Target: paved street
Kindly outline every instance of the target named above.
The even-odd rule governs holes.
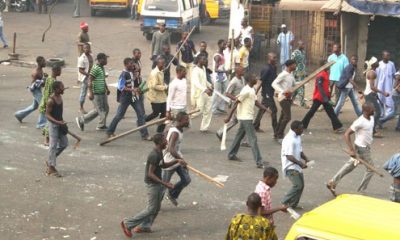
[[[6,36],[11,45],[12,32],[18,33],[17,50],[24,61],[32,61],[39,55],[64,58],[67,64],[60,78],[68,88],[64,95],[64,119],[70,123],[68,128],[83,138],[80,148],[73,150],[74,139],[69,138],[70,146],[58,159],[58,169],[65,176],[60,179],[44,176],[48,150],[42,146],[43,138],[40,130],[35,129],[38,112],[34,112],[20,124],[14,117],[14,112],[30,104],[33,98],[26,88],[30,80],[31,69],[7,65],[0,65],[0,180],[0,238],[5,240],[44,239],[111,240],[126,239],[118,225],[123,218],[136,214],[146,206],[147,196],[143,180],[146,157],[153,147],[152,143],[141,141],[139,134],[134,134],[101,147],[97,144],[105,138],[105,133],[96,131],[96,121],[86,125],[84,134],[77,127],[74,120],[78,113],[78,103],[79,89],[74,87],[77,78],[76,67],[77,52],[75,43],[79,32],[79,23],[84,20],[88,22],[94,53],[103,51],[110,55],[107,71],[111,73],[107,83],[115,83],[125,57],[131,56],[131,50],[137,47],[142,49],[143,73],[146,77],[150,71],[149,57],[150,45],[141,34],[138,23],[116,14],[102,14],[92,19],[87,8],[82,8],[82,18],[72,18],[72,1],[63,1],[54,9],[52,29],[46,34],[45,42],[41,43],[41,36],[48,23],[48,16],[34,13],[3,13]],[[223,239],[231,218],[237,213],[246,211],[245,200],[254,189],[263,172],[256,168],[249,148],[241,148],[238,156],[245,160],[241,163],[227,161],[226,152],[220,152],[219,143],[214,133],[221,126],[225,116],[214,116],[210,134],[199,133],[200,118],[194,119],[191,128],[184,133],[183,152],[186,161],[196,168],[212,176],[223,175],[229,176],[223,190],[193,174],[191,184],[181,194],[178,207],[174,207],[168,200],[164,200],[161,211],[153,226],[153,233],[140,235],[136,239]],[[303,137],[303,149],[310,159],[316,161],[315,167],[305,170],[305,189],[300,203],[306,212],[333,198],[325,187],[325,183],[342,165],[348,158],[342,150],[346,146],[341,135],[333,135],[328,117],[323,111],[315,115]],[[379,167],[393,154],[398,151],[399,133],[394,132],[395,121],[389,121],[382,132],[385,138],[375,139],[372,149],[373,159]],[[264,116],[261,127],[267,133],[258,133],[258,140],[263,158],[280,171],[280,146],[272,138],[269,116]],[[217,40],[227,36],[227,23],[218,22],[214,25],[202,27],[202,33],[192,36],[196,44],[203,40],[208,41],[210,55],[216,51]],[[391,177],[387,175],[383,178],[374,176],[365,194],[388,200]],[[364,168],[360,167],[340,183],[337,189],[339,193],[354,193],[364,173]],[[275,220],[279,237],[283,238],[294,221],[286,213],[276,213]],[[273,191],[273,205],[278,205],[291,184],[282,175]],[[134,128],[137,120],[133,110],[129,109],[117,129],[118,133]],[[340,117],[346,129],[355,118],[350,102],[347,102]],[[110,106],[109,123],[116,112],[116,91],[114,87],[109,98]],[[294,106],[292,118],[301,120],[306,110]],[[227,146],[233,141],[236,128],[228,134]],[[0,60],[6,59],[9,50],[0,49]],[[89,110],[93,105],[88,101],[85,106]],[[146,111],[150,112],[150,106],[146,102]],[[150,133],[156,133],[153,126]]]

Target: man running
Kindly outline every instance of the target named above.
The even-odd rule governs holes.
[[[167,147],[168,142],[163,134],[156,134],[153,138],[153,140],[155,147],[149,155],[147,159],[145,170],[145,181],[147,189],[148,205],[142,212],[133,217],[127,218],[121,222],[121,226],[124,233],[128,238],[132,238],[133,232],[137,233],[146,232],[151,232],[151,227],[160,210],[164,192],[164,188],[173,189],[175,185],[161,180],[161,176],[162,168],[167,168],[177,164],[184,166],[186,166],[186,162],[183,160],[174,160],[168,163],[164,163],[162,151]]]
[[[185,112],[179,112],[176,116],[176,123],[175,127],[171,127],[168,132],[167,136],[168,146],[164,151],[164,162],[168,163],[173,161],[179,159],[183,160],[183,156],[181,150],[181,146],[183,139],[183,129],[189,127],[189,115]],[[169,183],[172,177],[175,172],[179,175],[180,181],[174,184],[174,188],[167,190],[167,196],[174,206],[177,206],[178,204],[177,200],[181,192],[191,181],[187,168],[179,164],[170,167],[163,170],[162,180]]]
[[[24,109],[17,111],[15,114],[16,119],[20,122],[31,113],[37,109],[38,108],[42,98],[42,88],[44,85],[47,74],[45,74],[43,70],[46,66],[46,61],[44,57],[40,56],[36,58],[37,66],[33,71],[31,75],[32,80],[29,89],[31,92],[33,96],[33,103],[29,106]],[[44,127],[46,123],[46,119],[44,115],[44,114],[39,113],[39,116],[36,128],[42,128]]]
[[[347,161],[344,165],[326,185],[333,195],[336,196],[336,186],[344,176],[351,172],[357,167],[358,163],[356,159],[358,157],[373,166],[374,165],[373,161],[371,157],[371,146],[373,139],[374,118],[372,117],[374,114],[374,108],[373,104],[366,102],[362,107],[363,114],[347,129],[344,135],[344,139],[348,147],[348,151],[351,158]],[[365,191],[373,175],[373,172],[367,168],[362,181],[357,191],[361,192]],[[351,137],[354,133],[355,135],[354,145],[353,145]]]

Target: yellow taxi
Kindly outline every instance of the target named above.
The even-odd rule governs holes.
[[[90,4],[91,16],[95,16],[98,11],[118,11],[125,12],[127,16],[130,16],[131,10],[131,4],[132,0],[90,0]]]
[[[285,240],[400,240],[400,204],[384,200],[358,195],[345,194],[339,196],[335,199],[324,204],[305,214],[298,220],[294,223],[286,237]]]

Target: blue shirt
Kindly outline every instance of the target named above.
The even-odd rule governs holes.
[[[346,55],[342,54],[338,56],[334,53],[329,56],[328,61],[329,62],[335,61],[336,63],[330,67],[330,73],[329,80],[334,81],[339,81],[341,75],[344,68],[349,64],[348,57],[347,59]]]

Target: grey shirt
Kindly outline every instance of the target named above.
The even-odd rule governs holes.
[[[171,44],[170,37],[170,33],[166,31],[165,30],[162,34],[160,31],[158,31],[154,33],[152,39],[152,56],[156,55],[161,55],[162,53],[162,49],[163,45],[167,45],[170,46]]]
[[[243,77],[240,79],[239,79],[235,76],[230,82],[227,88],[226,92],[231,94],[235,96],[239,95],[239,94],[245,85],[245,81]]]

